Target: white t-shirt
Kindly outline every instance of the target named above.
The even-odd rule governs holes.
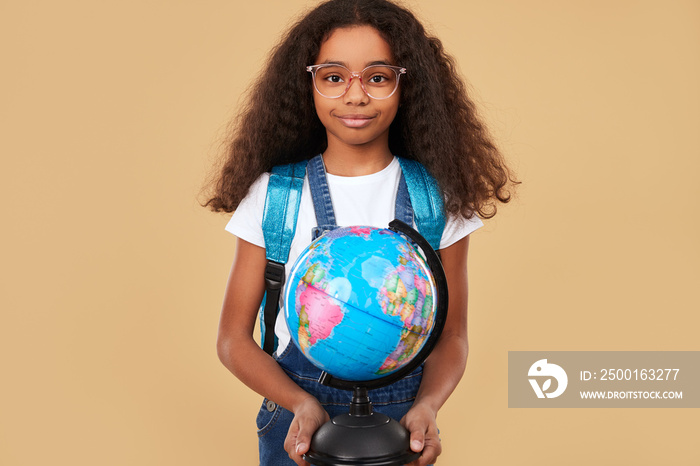
[[[394,211],[401,171],[399,160],[395,157],[388,166],[379,172],[364,176],[346,177],[326,174],[337,224],[341,226],[352,226],[357,225],[387,228],[389,223],[395,218]],[[266,172],[252,185],[247,195],[242,201],[226,226],[226,230],[243,240],[264,248],[265,244],[262,228],[262,218],[269,176]],[[289,259],[286,265],[286,276],[289,277],[292,265],[312,240],[312,230],[317,224],[308,180],[304,180],[296,231],[291,246]],[[484,224],[476,215],[467,220],[448,217],[440,244],[440,249],[448,247],[466,236]],[[290,338],[283,314],[283,303],[280,301],[280,314],[276,322],[275,331],[278,338],[278,355],[289,345]]]

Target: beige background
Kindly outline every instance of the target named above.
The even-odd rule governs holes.
[[[248,1],[4,1],[0,5],[2,251],[0,350],[0,465],[256,465],[254,419],[261,399],[232,377],[216,358],[215,339],[220,304],[235,240],[223,230],[226,218],[200,209],[195,199],[238,101],[291,17],[316,3],[302,0]],[[507,408],[507,350],[699,350],[698,327],[700,156],[700,3],[696,1],[408,1],[410,5],[455,55],[497,140],[523,181],[519,198],[471,238],[470,354],[466,377],[439,417],[445,449],[440,465],[700,464],[697,446],[697,409],[521,410]]]

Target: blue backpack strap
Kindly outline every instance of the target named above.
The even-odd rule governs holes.
[[[419,162],[401,157],[398,157],[408,189],[411,203],[415,216],[415,222],[418,230],[436,251],[439,249],[441,237],[445,227],[444,205],[441,191],[436,181]]]
[[[299,208],[306,169],[307,161],[273,167],[269,179],[263,214],[262,228],[265,242],[266,256],[268,260],[265,272],[266,291],[261,308],[261,314],[260,318],[261,328],[262,348],[272,356],[277,346],[274,328],[279,306],[279,299],[285,280],[285,265],[288,260],[292,241],[295,233]]]
[[[283,264],[287,262],[292,241],[295,232],[302,189],[306,172],[307,160],[298,163],[273,167],[269,180],[264,208],[262,225],[267,259]]]

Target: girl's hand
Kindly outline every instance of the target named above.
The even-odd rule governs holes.
[[[294,412],[294,417],[292,421],[286,438],[284,442],[284,449],[295,463],[300,466],[308,466],[308,463],[302,459],[302,455],[308,451],[310,445],[311,437],[319,427],[329,420],[329,416],[318,401],[314,397],[309,396],[297,406]]]
[[[443,450],[440,442],[436,420],[437,412],[425,405],[419,403],[414,405],[402,419],[400,423],[410,431],[410,447],[415,452],[422,452],[421,456],[415,461],[405,466],[425,466],[434,463]]]

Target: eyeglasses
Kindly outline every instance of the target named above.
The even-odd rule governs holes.
[[[344,66],[336,64],[307,65],[307,71],[311,73],[315,89],[321,95],[328,98],[338,98],[344,95],[350,87],[353,78],[359,78],[362,90],[370,97],[377,100],[386,99],[392,96],[398,87],[399,79],[401,75],[406,73],[406,69],[398,66],[384,65],[370,65],[360,72],[352,72]]]

